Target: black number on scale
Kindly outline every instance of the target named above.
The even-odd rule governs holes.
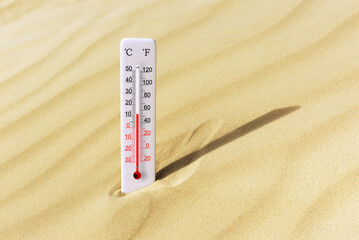
[[[132,105],[132,100],[125,100],[125,105]]]
[[[132,116],[132,112],[130,111],[126,111],[125,114],[126,117],[131,117]]]
[[[131,83],[132,81],[132,77],[127,77],[125,80],[126,83]]]
[[[151,93],[149,92],[144,92],[144,98],[150,98],[151,97]]]
[[[152,67],[143,67],[143,72],[152,72]]]
[[[143,80],[143,85],[152,85],[152,80]]]
[[[132,66],[125,66],[125,70],[128,71],[132,71]]]
[[[147,111],[151,109],[151,106],[149,105],[144,105],[144,110]]]
[[[144,118],[144,122],[146,123],[150,123],[151,122],[151,118]]]
[[[126,92],[124,93],[128,94],[132,94],[132,88],[126,88]]]

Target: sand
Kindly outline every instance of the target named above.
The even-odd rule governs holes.
[[[189,1],[34,1],[2,0],[0,7],[0,239],[204,239],[359,239],[359,2],[355,0],[342,1],[328,0]],[[126,195],[120,193],[120,40],[126,37],[149,37],[157,40],[157,181],[149,187]]]

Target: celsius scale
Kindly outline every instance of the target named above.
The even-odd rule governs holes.
[[[155,135],[155,129],[156,87],[156,44],[153,39],[141,38],[126,38],[121,40],[121,48],[120,52],[121,58],[121,192],[128,193],[137,190],[149,185],[155,181],[155,146],[156,142]]]

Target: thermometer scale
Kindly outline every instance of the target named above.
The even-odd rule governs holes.
[[[154,182],[155,178],[155,106],[156,53],[156,45],[154,39],[138,38],[126,38],[121,41],[121,192],[126,193],[131,192],[142,188]]]

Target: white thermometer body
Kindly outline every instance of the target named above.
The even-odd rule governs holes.
[[[156,85],[156,45],[154,39],[136,38],[126,38],[121,41],[121,141],[121,192],[126,193],[131,192],[142,188],[154,182],[155,180],[155,143],[156,145],[155,133]]]

